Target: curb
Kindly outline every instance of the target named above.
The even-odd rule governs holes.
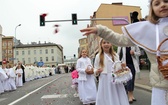
[[[149,86],[136,83],[135,82],[135,87],[142,89],[147,91],[152,92],[152,87]]]

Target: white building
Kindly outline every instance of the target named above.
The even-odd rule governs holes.
[[[22,62],[24,64],[29,65],[33,65],[35,63],[42,62],[45,64],[43,65],[50,66],[55,65],[63,63],[63,47],[60,45],[54,43],[48,42],[50,43],[39,43],[33,42],[30,44],[25,44],[19,43],[16,47],[16,56],[17,60]]]

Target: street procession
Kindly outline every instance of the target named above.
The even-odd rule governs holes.
[[[14,66],[12,68],[8,61],[5,61],[5,59],[2,63],[2,68],[0,68],[0,94],[4,93],[5,92],[15,91],[18,88],[23,86],[25,82],[33,81],[34,80],[43,78],[47,78],[49,76],[53,76],[51,75],[55,74],[55,68],[49,67],[38,67],[33,65],[29,66],[26,66],[24,65],[20,62],[19,62]]]
[[[39,0],[0,0],[0,11],[1,15],[0,20],[0,105],[168,105],[168,0],[49,0],[45,1]]]

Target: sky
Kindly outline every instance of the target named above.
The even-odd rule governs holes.
[[[102,3],[105,4],[109,4],[118,2],[122,2],[124,6],[125,5],[136,6],[140,6],[142,10],[141,11],[142,17],[145,17],[148,13],[148,0],[0,0],[0,24],[2,27],[2,34],[6,36],[16,36],[16,38],[20,40],[22,43],[27,44],[33,42],[39,42],[44,43],[45,41],[54,43],[59,44],[63,46],[63,53],[67,58],[72,57],[75,53],[77,56],[79,44],[78,40],[85,37],[80,31],[80,29],[86,28],[88,23],[89,24],[91,23],[88,21],[78,21],[78,25],[72,25],[72,21],[62,22],[47,22],[44,27],[40,27],[39,22],[39,15],[44,14],[42,13],[47,13],[46,20],[70,20],[71,18],[71,14],[76,12],[78,20],[79,19],[89,19]],[[56,28],[53,26],[57,24],[58,26],[59,24],[58,30],[59,30],[57,34],[53,33]],[[20,24],[22,25],[16,28],[16,26]]]

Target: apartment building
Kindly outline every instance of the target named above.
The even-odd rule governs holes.
[[[53,43],[50,42],[46,43],[47,42],[42,43],[39,41],[38,43],[34,42],[33,42],[30,44],[20,44],[16,46],[16,56],[17,60],[23,62],[23,64],[30,65],[37,64],[38,62],[42,62],[45,64],[43,65],[49,66],[61,64],[63,63],[63,47],[60,45]]]

